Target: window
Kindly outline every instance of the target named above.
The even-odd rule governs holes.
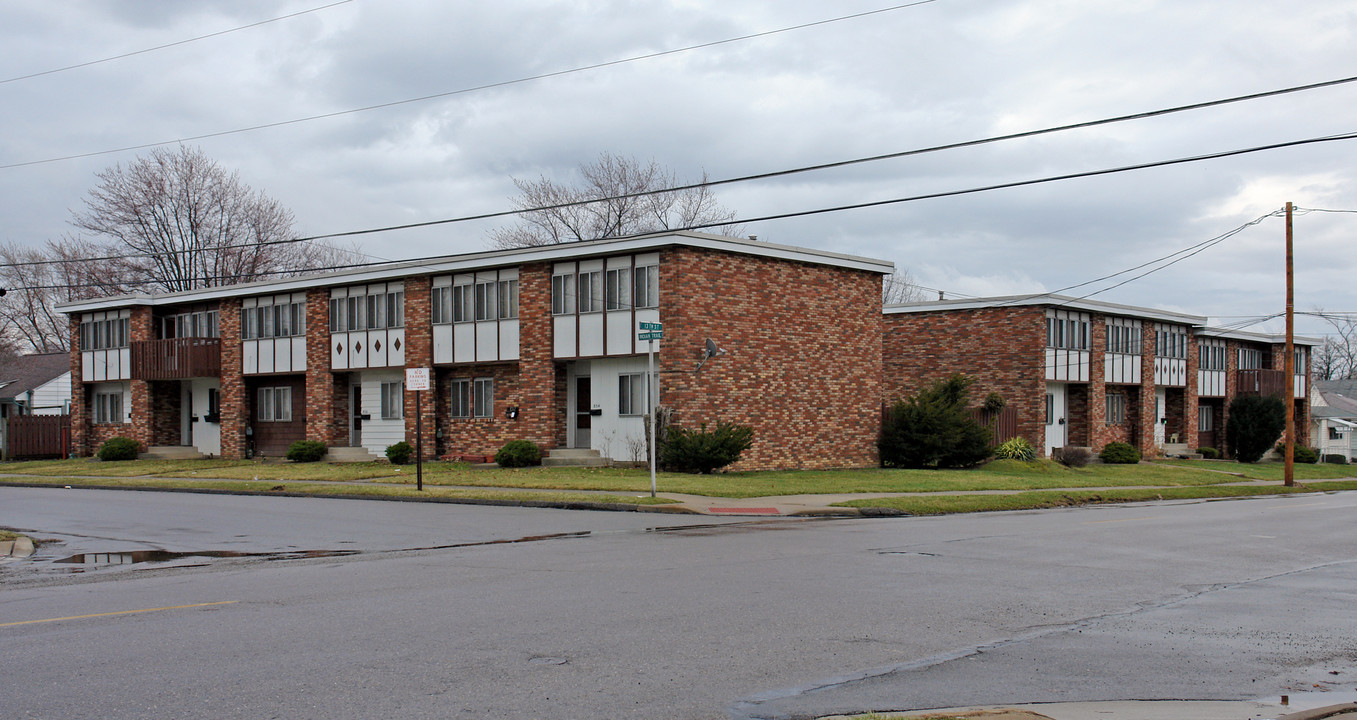
[[[95,414],[95,424],[122,423],[124,418],[122,408],[123,393],[119,391],[108,393],[96,393],[94,406]]]
[[[257,419],[262,422],[291,422],[292,415],[291,387],[260,387],[258,395]]]
[[[1294,356],[1293,375],[1302,376],[1306,374],[1306,369],[1307,365],[1305,356],[1306,354],[1305,348],[1301,347],[1293,348]]]
[[[1141,329],[1135,326],[1114,324],[1108,324],[1107,329],[1106,348],[1107,352],[1129,354],[1138,354],[1142,353]]]
[[[243,309],[241,319],[242,339],[254,339],[299,336],[305,334],[305,314],[303,302],[281,302],[273,304],[262,304],[255,307]],[[331,328],[335,328],[335,301],[331,300]]]
[[[658,290],[659,282],[657,266],[641,266],[635,268],[633,275],[633,307],[638,308],[651,308],[658,307]]]
[[[452,294],[452,321],[456,323],[471,321],[473,308],[472,295],[473,286],[469,284],[456,285],[451,288]]]
[[[1156,355],[1163,358],[1187,359],[1187,335],[1177,330],[1156,330]]]
[[[1210,406],[1199,406],[1198,423],[1198,432],[1209,432],[1214,430],[1214,408]]]
[[[403,382],[396,381],[394,382],[382,382],[380,388],[381,418],[385,420],[403,418],[403,398],[404,386]]]
[[[603,308],[603,273],[599,271],[581,272],[578,277],[579,299],[579,313],[601,312]]]
[[[493,378],[479,378],[474,381],[473,394],[473,416],[479,418],[488,418],[493,417]]]
[[[1118,393],[1112,394],[1111,393],[1106,396],[1106,425],[1120,425],[1125,423],[1126,403],[1126,395]]]
[[[498,319],[512,319],[519,317],[519,281],[515,279],[498,281]]]
[[[1252,370],[1261,369],[1262,361],[1262,350],[1246,348],[1239,348],[1239,363],[1238,368],[1241,370]]]
[[[572,275],[554,275],[552,279],[552,315],[566,315],[574,312],[574,292]]]
[[[344,298],[336,298],[332,297],[330,300],[330,321],[329,328],[332,333],[341,332],[347,327],[346,314],[346,304]]]
[[[1222,371],[1226,369],[1226,348],[1222,345],[1213,345],[1203,344],[1199,346],[1199,369],[1205,371]]]
[[[433,287],[431,293],[431,322],[434,324],[446,324],[451,322],[451,317],[450,298],[451,300],[450,288],[444,287]]]
[[[631,273],[630,269],[614,269],[607,271],[606,277],[605,300],[606,309],[610,311],[631,309],[631,299],[632,290]]]
[[[474,310],[475,320],[479,321],[492,320],[497,318],[496,298],[497,300],[496,281],[475,283],[474,288]]]
[[[1328,436],[1330,440],[1342,440],[1344,436],[1341,428],[1332,425],[1328,427]]]
[[[1075,319],[1057,318],[1047,318],[1047,347],[1064,349],[1088,350],[1089,325],[1087,321]]]
[[[1054,395],[1048,392],[1045,397],[1045,425],[1053,425],[1054,405]]]
[[[648,411],[647,390],[644,373],[629,373],[619,375],[619,415],[643,415]]]
[[[470,390],[471,381],[466,379],[454,379],[451,383],[451,403],[450,416],[454,418],[471,418]]]
[[[110,319],[81,322],[81,350],[98,350],[128,347],[129,318],[114,318]]]
[[[219,422],[220,416],[220,402],[219,398],[220,394],[218,389],[209,388],[207,397],[208,401],[205,422]]]

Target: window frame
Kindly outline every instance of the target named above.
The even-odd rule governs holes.
[[[519,318],[519,280],[515,278],[498,280],[496,290],[498,307],[497,319],[504,320]]]
[[[125,422],[125,415],[122,409],[123,390],[106,392],[95,392],[94,397],[95,413],[94,424],[120,424]]]
[[[618,412],[619,416],[643,416],[649,412],[649,394],[644,372],[619,374]]]
[[[380,416],[382,420],[395,420],[404,419],[404,381],[387,381],[380,383]]]
[[[638,265],[632,269],[632,306],[636,309],[655,308],[659,307],[659,286],[658,265]]]
[[[255,416],[258,422],[272,422],[281,423],[293,421],[292,404],[292,386],[267,386],[258,388]]]
[[[602,312],[604,307],[603,276],[603,270],[593,270],[578,272],[577,294],[578,310],[580,315]]]
[[[494,380],[490,376],[472,379],[472,419],[494,418]]]
[[[471,419],[471,378],[455,378],[450,381],[450,417],[456,419]]]
[[[1127,402],[1126,395],[1122,393],[1106,393],[1105,416],[1105,422],[1106,426],[1122,425],[1126,423],[1126,408]]]

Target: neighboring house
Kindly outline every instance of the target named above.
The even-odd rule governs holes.
[[[430,258],[353,270],[169,294],[128,296],[71,302],[59,308],[70,316],[73,341],[72,443],[75,454],[87,454],[112,435],[128,435],[145,446],[190,446],[202,453],[230,458],[283,455],[291,442],[306,438],[376,456],[401,439],[416,445],[415,393],[404,390],[406,368],[432,368],[433,387],[421,396],[425,456],[491,455],[508,440],[528,439],[546,448],[591,450],[616,461],[646,460],[644,418],[650,405],[646,375],[648,342],[638,341],[639,323],[663,323],[663,339],[656,342],[660,400],[681,427],[727,421],[753,426],[754,442],[737,469],[876,466],[882,384],[880,286],[890,262],[691,232],[636,237]]]
[[[63,414],[69,412],[71,394],[70,375],[70,356],[67,352],[19,356],[5,362],[0,362],[0,417],[35,414],[44,415]]]
[[[1357,380],[1333,380],[1329,381],[1315,381],[1312,393],[1312,431],[1313,445],[1324,455],[1338,454],[1352,460],[1357,458],[1354,454],[1354,438],[1357,428]]]
[[[1112,441],[1130,442],[1146,454],[1193,452],[1201,446],[1225,450],[1224,431],[1230,401],[1237,395],[1255,393],[1289,395],[1295,404],[1302,443],[1308,425],[1309,338],[1296,341],[1296,371],[1290,383],[1283,377],[1284,337],[1208,328],[1204,317],[1049,294],[899,304],[885,307],[883,339],[886,399],[890,401],[910,395],[932,382],[959,371],[976,379],[973,401],[995,391],[1017,412],[1017,433],[1049,455],[1055,447],[1078,446],[1096,451]]]

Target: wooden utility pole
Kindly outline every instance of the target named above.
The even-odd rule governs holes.
[[[1288,201],[1285,206],[1286,268],[1285,344],[1284,377],[1286,417],[1284,485],[1288,487],[1294,486],[1295,402],[1294,310],[1293,247],[1292,203]]]

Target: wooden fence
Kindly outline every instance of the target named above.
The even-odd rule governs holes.
[[[993,436],[991,444],[996,447],[1009,439],[1018,436],[1018,419],[1017,408],[1010,406],[1007,406],[995,414],[982,408],[975,408],[971,410],[972,416],[979,422],[986,425],[993,424]]]
[[[71,424],[69,415],[25,415],[5,418],[5,459],[60,458],[68,456],[70,451]]]

